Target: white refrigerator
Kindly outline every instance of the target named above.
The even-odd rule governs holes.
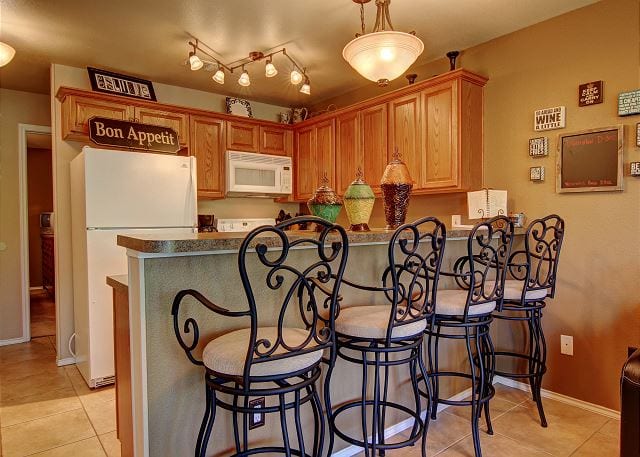
[[[71,163],[70,172],[71,178],[73,274],[75,338],[75,354],[77,366],[89,386],[96,387],[114,382],[114,355],[112,290],[106,283],[106,276],[128,273],[125,248],[117,246],[117,234],[170,233],[175,234],[192,233],[197,230],[196,164],[194,158],[160,154],[107,150],[84,147],[82,151]]]

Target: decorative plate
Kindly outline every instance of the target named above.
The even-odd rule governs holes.
[[[252,110],[250,102],[248,100],[229,97],[226,97],[226,111],[228,114],[232,114],[245,117],[253,118]]]

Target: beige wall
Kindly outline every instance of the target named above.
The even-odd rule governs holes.
[[[555,152],[558,133],[625,124],[625,175],[630,161],[640,161],[640,152],[635,145],[635,124],[640,121],[640,116],[617,117],[617,93],[640,88],[640,13],[638,0],[606,0],[538,24],[464,51],[459,61],[463,67],[486,76],[484,122],[485,185],[509,190],[509,210],[526,212],[529,219],[556,212],[566,219],[567,231],[560,264],[557,297],[550,301],[543,319],[549,347],[548,372],[544,380],[544,388],[611,408],[618,408],[619,374],[628,346],[640,345],[640,295],[637,288],[637,279],[640,268],[640,179],[624,177],[625,192],[608,193],[556,194],[555,189]],[[543,132],[550,140],[551,155],[543,159],[530,159],[527,153],[528,139],[537,136],[532,127],[534,109],[566,105],[567,120],[566,129]],[[418,214],[440,215],[447,205],[459,208],[451,196],[415,198],[411,203],[409,217]],[[578,108],[577,85],[594,80],[604,80],[604,104]],[[377,95],[381,90],[372,85],[326,102],[342,106]],[[448,70],[448,61],[440,60],[415,69],[421,80]],[[528,181],[529,166],[545,165],[547,181],[537,185]],[[572,358],[560,354],[560,334],[574,335],[574,354]],[[498,327],[498,346],[507,347],[515,344],[511,326]],[[401,78],[389,90],[407,83]]]
[[[52,96],[51,108],[54,121],[53,128],[54,166],[54,185],[56,220],[56,301],[58,308],[59,331],[57,335],[58,359],[64,359],[70,357],[67,347],[67,343],[74,330],[70,211],[69,176],[69,163],[80,151],[84,143],[61,140],[61,106],[59,101]],[[298,205],[290,205],[277,204],[267,199],[234,199],[228,201],[199,203],[199,212],[205,214],[214,214],[219,217],[229,218],[253,216],[275,218],[280,208],[284,208],[287,212],[296,212]],[[223,112],[225,108],[225,96],[217,94],[158,83],[153,84],[159,102],[219,112]],[[60,86],[74,87],[87,90],[91,89],[86,69],[53,64],[51,71],[51,92],[54,96]],[[275,121],[279,112],[287,108],[252,101],[253,113],[256,118]]]
[[[22,337],[23,324],[22,319],[20,278],[21,264],[20,254],[18,157],[19,137],[18,127],[19,123],[49,126],[50,122],[48,96],[4,89],[0,89],[0,242],[5,249],[0,248],[0,340],[8,340]]]
[[[52,166],[52,156],[51,149],[28,148],[27,153],[28,189],[29,261],[29,275],[30,287],[42,287],[42,256],[40,232],[40,213],[53,211]]]

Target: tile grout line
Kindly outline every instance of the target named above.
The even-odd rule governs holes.
[[[604,428],[604,426],[612,419],[609,419],[603,423],[603,425],[598,428],[582,442],[573,450],[571,452],[568,456],[570,457],[576,455],[576,453],[579,449]]]
[[[529,445],[531,444],[524,443],[514,438],[508,436],[504,434],[497,432],[493,432],[497,435],[499,435],[509,440],[517,443],[525,448],[525,449],[532,450],[551,456],[553,456],[554,455],[542,449],[540,449],[534,446]]]
[[[85,405],[80,398],[80,396],[77,391],[75,385],[72,380],[67,370],[65,368],[65,373],[69,379],[72,385],[72,387],[77,396],[83,410],[94,432],[96,438],[97,438],[101,448],[106,456],[108,455],[106,450],[100,438],[88,412],[87,411]]]
[[[13,424],[0,427],[0,428],[4,429],[8,429],[13,427],[22,425],[42,419],[48,418],[75,411],[76,411],[83,408],[81,407],[77,407],[79,408],[75,408],[68,410],[42,416],[36,418],[21,422]]]

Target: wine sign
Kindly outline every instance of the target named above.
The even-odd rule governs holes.
[[[595,81],[588,83],[579,85],[579,107],[589,106],[602,103],[603,101],[603,81]]]
[[[566,120],[565,109],[564,105],[545,109],[536,110],[534,114],[534,131],[540,131],[564,128]]]
[[[119,148],[169,153],[176,154],[181,148],[179,144],[177,133],[173,129],[166,127],[129,121],[118,120],[100,117],[93,117],[89,119],[89,137],[97,145],[114,147]]]

